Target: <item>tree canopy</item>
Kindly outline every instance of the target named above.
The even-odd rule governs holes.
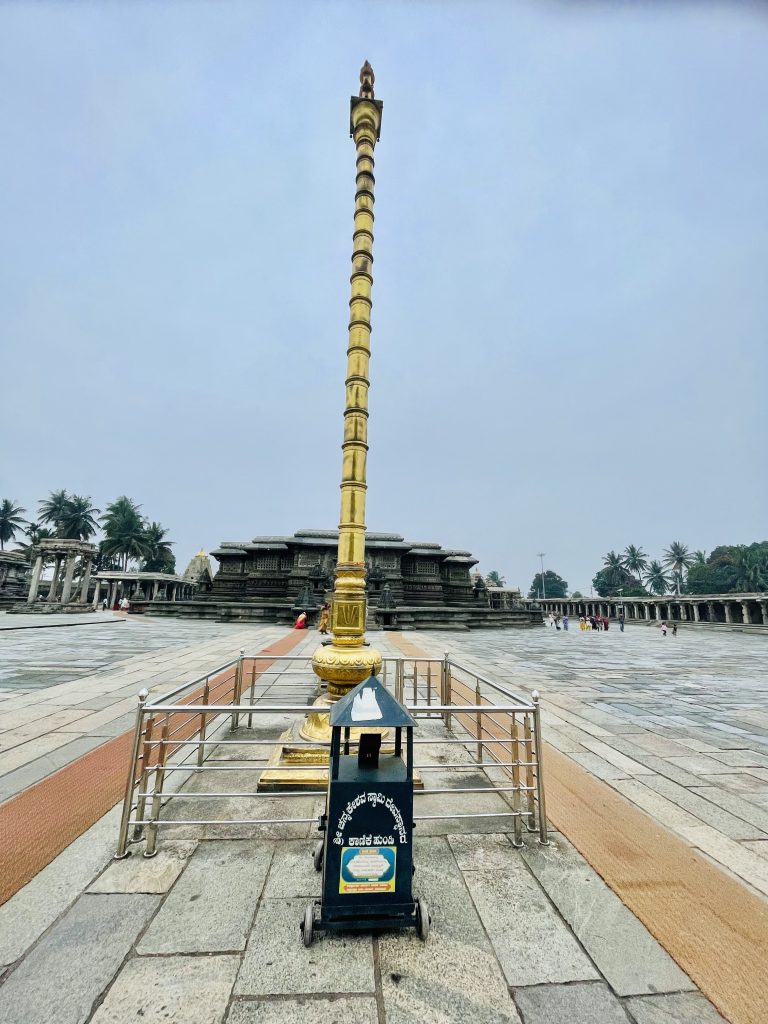
[[[39,502],[38,523],[52,525],[56,537],[67,539],[88,540],[96,534],[98,527],[96,519],[100,510],[91,505],[91,498],[74,494],[70,495],[65,490],[51,491],[48,498]]]
[[[27,525],[22,515],[27,511],[22,507],[15,504],[13,500],[7,499],[3,499],[0,505],[0,550],[3,550],[5,543],[14,540],[17,532],[23,531],[23,527]]]
[[[702,562],[697,558],[688,571],[684,592],[690,594],[713,594],[735,592],[763,592],[768,590],[768,541],[754,543],[750,545],[720,546],[716,548]]]
[[[23,548],[30,553],[42,539],[53,537],[64,539],[88,540],[95,538],[101,526],[104,535],[98,545],[97,570],[121,569],[127,571],[129,563],[134,562],[141,571],[175,573],[175,558],[172,551],[173,542],[168,539],[168,530],[156,521],[151,521],[142,515],[140,504],[124,495],[109,503],[102,516],[99,509],[93,506],[90,497],[68,493],[64,488],[50,492],[46,498],[39,502],[38,523],[26,523],[21,517],[25,510],[7,499],[0,503],[0,550],[23,526],[30,543]]]
[[[566,597],[568,592],[568,585],[566,581],[554,571],[547,569],[543,575],[543,587],[542,584],[542,576],[541,572],[537,573],[534,577],[528,594],[529,598],[540,598],[544,596],[548,598],[559,598]]]
[[[501,587],[505,587],[505,578],[496,570],[492,570],[486,575],[485,581],[488,586]]]

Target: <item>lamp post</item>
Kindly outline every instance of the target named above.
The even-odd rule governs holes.
[[[543,559],[546,553],[538,553],[536,556],[540,558],[541,570],[541,576],[542,598],[546,600],[546,595],[544,575],[544,566]]]

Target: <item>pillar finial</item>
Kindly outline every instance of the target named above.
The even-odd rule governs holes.
[[[360,72],[360,85],[359,98],[374,100],[374,87],[375,76],[370,63],[366,60],[363,65]]]

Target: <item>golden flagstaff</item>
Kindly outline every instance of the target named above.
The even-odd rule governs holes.
[[[327,703],[331,703],[367,677],[380,671],[382,660],[379,651],[365,643],[366,597],[365,542],[366,463],[367,457],[369,369],[370,352],[374,206],[374,148],[379,138],[383,103],[374,98],[374,72],[367,60],[361,70],[359,95],[351,97],[350,130],[356,149],[356,181],[345,407],[338,551],[331,619],[332,642],[316,649],[312,662],[315,673],[328,684]],[[327,714],[309,716],[302,731],[303,738],[313,738],[321,717],[323,735],[328,731]]]
[[[337,561],[331,616],[332,641],[318,647],[312,658],[313,670],[327,685],[327,692],[320,695],[296,734],[291,728],[283,736],[258,784],[260,789],[299,788],[323,783],[327,776],[328,750],[324,747],[308,747],[300,742],[330,743],[329,709],[332,704],[360,682],[381,670],[382,655],[365,641],[366,602],[365,517],[367,440],[374,212],[374,147],[379,138],[383,104],[374,98],[374,72],[367,60],[361,69],[359,95],[351,97],[350,132],[356,146],[356,180],[347,371],[342,450],[341,501]],[[307,765],[307,772],[294,770],[300,765]],[[293,766],[293,771],[281,771],[282,766]]]

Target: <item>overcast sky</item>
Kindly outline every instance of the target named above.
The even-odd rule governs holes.
[[[368,528],[470,549],[482,565],[527,588],[538,565],[537,552],[575,588],[586,589],[606,550],[636,543],[655,556],[674,539],[702,548],[767,538],[768,144],[768,9],[764,4],[655,2],[349,3],[165,2],[2,3],[0,17],[0,493],[30,509],[54,487],[91,495],[99,507],[125,492],[170,529],[181,569],[201,545],[337,525],[354,178],[348,106],[364,58],[372,62],[385,115],[376,156],[376,214],[368,512]]]

